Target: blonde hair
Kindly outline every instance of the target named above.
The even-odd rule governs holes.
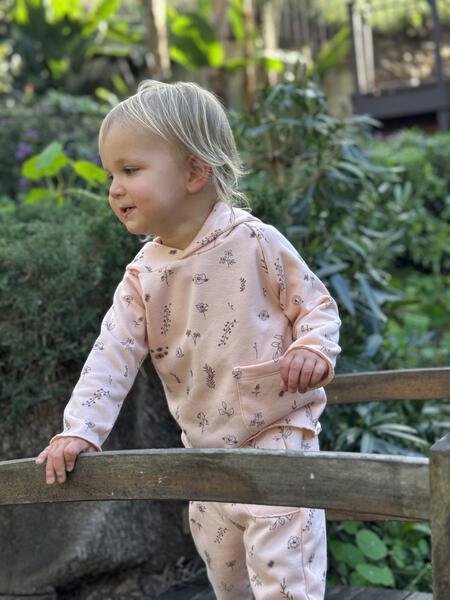
[[[147,128],[186,153],[195,155],[208,164],[212,170],[211,176],[219,201],[225,202],[231,206],[240,206],[249,207],[246,197],[238,188],[239,178],[245,173],[225,111],[218,98],[211,92],[192,82],[178,82],[170,84],[152,80],[144,80],[139,85],[136,93],[118,104],[105,117],[100,128],[99,141],[102,142],[111,126],[117,119]]]

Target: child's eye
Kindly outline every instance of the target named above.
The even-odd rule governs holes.
[[[137,168],[129,167],[124,167],[123,170],[126,175],[131,175],[138,171],[138,169]]]

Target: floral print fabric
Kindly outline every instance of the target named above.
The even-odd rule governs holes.
[[[327,565],[326,526],[324,510],[320,509],[192,501],[189,506],[190,528],[198,551],[206,565],[208,576],[218,600],[272,600],[276,598],[288,600],[324,600]],[[248,443],[246,447],[286,450],[319,451],[318,437],[300,429],[289,427],[274,427],[264,432]]]
[[[64,412],[64,431],[53,438],[69,435],[86,439],[100,450],[117,417],[123,402],[145,357],[149,354],[163,385],[171,413],[180,426],[184,445],[190,447],[241,447],[258,434],[276,424],[304,428],[316,434],[320,431],[319,418],[327,402],[323,386],[332,379],[336,357],[340,350],[338,343],[339,318],[336,304],[321,281],[313,274],[299,254],[280,232],[243,210],[230,208],[220,201],[215,206],[196,237],[185,250],[164,246],[159,238],[147,243],[129,265],[114,295],[113,303],[103,320],[100,333],[87,359],[78,382]],[[280,392],[280,360],[287,352],[303,347],[315,352],[328,363],[328,374],[322,385],[303,394]]]

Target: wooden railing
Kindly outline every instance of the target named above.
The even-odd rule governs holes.
[[[35,466],[33,458],[0,462],[0,505],[58,502],[150,499],[183,499],[326,508],[328,519],[395,520],[431,521],[434,600],[449,600],[450,594],[450,433],[430,448],[430,458],[337,452],[276,451],[251,449],[193,449],[133,450],[80,455],[76,467],[64,485],[46,486],[42,467]],[[450,368],[376,372],[337,376],[328,389],[329,404],[394,400],[444,400],[450,397]]]

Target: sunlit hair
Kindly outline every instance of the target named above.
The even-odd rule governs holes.
[[[195,155],[207,163],[212,169],[212,178],[218,199],[232,206],[241,206],[249,208],[245,195],[238,188],[239,178],[245,173],[224,108],[217,97],[211,92],[192,82],[178,82],[170,84],[152,80],[146,80],[141,82],[136,93],[118,104],[107,114],[100,128],[99,142],[102,143],[112,124],[118,120],[147,128],[153,133],[158,135],[177,148],[188,155]]]

